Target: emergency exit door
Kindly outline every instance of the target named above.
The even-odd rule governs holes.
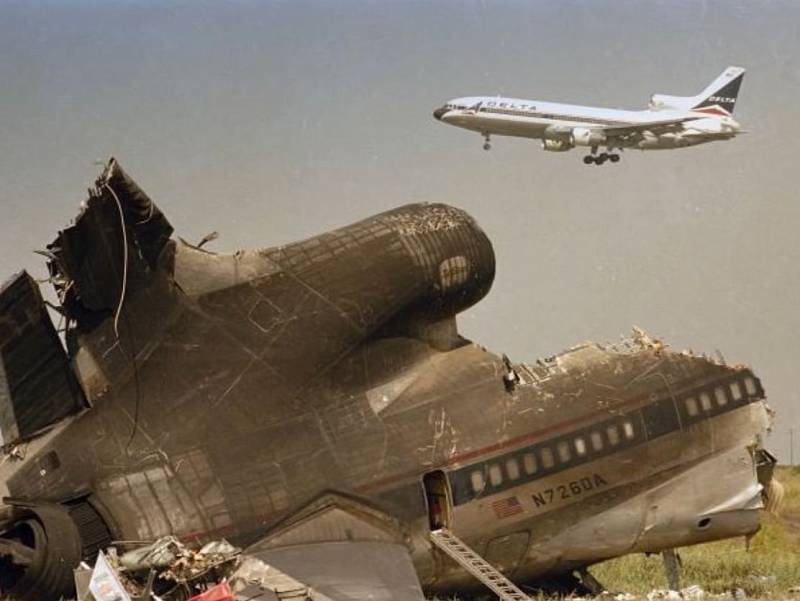
[[[451,496],[446,474],[442,470],[438,470],[424,474],[423,483],[428,511],[429,527],[433,531],[451,527],[452,513],[452,507]]]

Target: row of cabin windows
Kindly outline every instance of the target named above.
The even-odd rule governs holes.
[[[728,397],[727,392],[724,386],[717,386],[713,391],[713,400],[711,393],[707,391],[699,393],[699,395],[687,397],[684,401],[687,414],[691,417],[696,417],[702,412],[711,412],[715,403],[718,408],[724,407],[728,402]],[[745,391],[748,396],[757,395],[757,388],[755,380],[751,376],[744,379],[743,384],[738,381],[731,382],[728,387],[731,397],[734,402],[741,401],[744,397]]]
[[[607,442],[610,447],[618,446],[622,440],[632,440],[635,436],[635,429],[632,421],[626,420],[620,424],[611,424],[603,430],[594,430],[589,433],[588,439],[584,436],[577,436],[570,440],[563,440],[552,446],[546,446],[534,451],[525,452],[521,457],[509,457],[502,463],[491,463],[488,468],[488,482],[494,487],[501,485],[505,476],[510,481],[518,480],[524,472],[528,477],[538,472],[540,468],[545,470],[554,467],[556,463],[563,464],[567,463],[574,457],[585,457],[590,451],[598,452],[603,450]],[[471,472],[471,485],[475,493],[481,492],[486,484],[484,469],[477,469]]]
[[[529,110],[521,109],[515,109],[493,108],[489,105],[478,108],[480,112],[521,116],[530,116],[541,119],[549,119],[553,120],[557,119],[566,120],[570,120],[603,125],[626,125],[629,123],[605,119],[594,118],[586,116],[577,116],[536,113],[531,115],[530,111],[536,111],[535,107]]]
[[[509,457],[502,463],[491,463],[488,468],[488,479],[491,486],[495,487],[501,485],[506,477],[510,481],[518,480],[524,473],[529,476],[538,472],[540,468],[545,470],[553,468],[557,464],[567,464],[574,457],[585,457],[589,452],[601,452],[607,444],[611,447],[619,445],[622,440],[630,441],[635,438],[636,433],[633,423],[628,419],[619,424],[611,424],[603,430],[592,430],[587,437],[581,435],[569,440],[563,440],[553,445],[540,448],[537,452],[529,451],[521,455],[521,461],[516,457]],[[715,403],[720,408],[726,406],[729,400],[725,387],[717,386],[712,393],[705,391],[696,396],[686,397],[685,404],[687,413],[691,418],[699,415],[701,411],[711,412]],[[745,395],[752,396],[757,395],[757,385],[753,377],[746,377],[743,382],[733,381],[727,386],[734,402],[741,401]],[[484,469],[476,469],[471,474],[471,484],[474,492],[481,492],[486,484]]]

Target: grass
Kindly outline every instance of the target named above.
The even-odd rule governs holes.
[[[800,586],[800,467],[777,467],[776,476],[786,489],[783,504],[778,516],[764,514],[762,521],[762,529],[750,540],[749,549],[743,538],[716,542],[684,548],[679,551],[683,561],[681,587],[697,584],[708,593],[722,593],[739,588],[744,590],[749,597],[784,596],[790,588]],[[660,556],[631,555],[608,561],[594,567],[591,572],[611,590],[643,595],[654,589],[666,589],[667,584]]]

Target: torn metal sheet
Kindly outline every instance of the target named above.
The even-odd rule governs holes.
[[[87,407],[83,394],[47,312],[44,301],[34,280],[24,270],[4,284],[0,291],[0,448],[18,444],[67,416],[78,412]]]

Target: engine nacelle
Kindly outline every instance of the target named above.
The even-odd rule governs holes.
[[[563,139],[544,139],[542,142],[542,148],[547,151],[554,152],[563,152],[572,149],[574,145],[571,140]]]
[[[65,509],[59,506],[44,505],[24,508],[16,512],[15,520],[0,532],[0,597],[31,601],[40,599],[69,598],[74,592],[73,571],[82,559],[82,545],[77,527]]]
[[[12,505],[10,514],[4,524],[0,524],[0,598],[18,601],[38,601],[63,598],[74,598],[74,570],[81,561],[94,561],[98,550],[110,545],[113,537],[99,513],[86,499],[72,502],[69,506],[49,503]]]
[[[572,143],[577,146],[598,146],[606,142],[606,135],[601,131],[595,129],[580,127],[572,129]]]

